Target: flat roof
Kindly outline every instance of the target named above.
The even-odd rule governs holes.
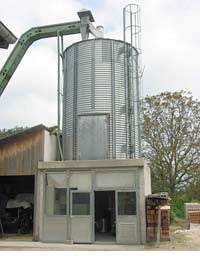
[[[142,167],[146,164],[146,160],[142,158],[138,159],[118,160],[72,160],[62,161],[42,162],[42,161],[38,163],[38,169],[41,170],[62,170],[71,169],[69,170],[76,169],[78,170],[83,169],[89,169],[98,168],[102,169],[109,168],[118,168],[137,167]]]

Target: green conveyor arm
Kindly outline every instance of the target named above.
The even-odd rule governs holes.
[[[19,64],[31,44],[37,40],[46,38],[55,37],[59,35],[67,35],[80,33],[80,21],[74,21],[76,22],[71,22],[59,24],[36,27],[30,29],[21,36],[13,50],[2,68],[0,72],[0,97],[3,92],[12,76]]]

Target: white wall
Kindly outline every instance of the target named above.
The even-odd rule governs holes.
[[[146,162],[147,161],[144,161],[144,165],[139,172],[139,186],[140,200],[140,215],[139,213],[140,218],[141,236],[141,240],[142,244],[145,244],[146,242],[146,214],[145,199],[147,195],[151,194],[151,174],[150,169]]]
[[[50,135],[48,131],[45,130],[44,133],[45,131],[44,138],[44,161],[53,161],[57,160],[57,139],[56,135]]]
[[[144,186],[145,196],[150,195],[151,193],[151,171],[149,167],[145,161],[144,166]]]

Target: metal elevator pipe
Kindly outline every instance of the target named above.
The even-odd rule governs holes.
[[[58,63],[58,69],[57,86],[57,139],[59,152],[61,160],[63,160],[63,156],[62,151],[60,140],[60,35],[58,31],[57,36],[57,51],[58,57],[57,55]]]

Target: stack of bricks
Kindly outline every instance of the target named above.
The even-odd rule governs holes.
[[[189,218],[189,222],[195,224],[200,224],[200,211],[190,211],[188,212]]]
[[[169,198],[168,193],[163,192],[159,194],[154,194],[147,196],[146,201],[146,233],[147,235],[146,240],[149,241],[155,241],[157,237],[158,223],[158,215],[159,207],[162,207],[161,214],[161,222],[160,239],[161,241],[165,241],[170,240],[169,228],[170,222],[170,221]],[[163,206],[167,206],[168,207],[163,207]]]
[[[198,228],[196,227],[200,228],[200,204],[198,203],[185,203],[185,215],[188,229],[189,227],[189,229]]]

